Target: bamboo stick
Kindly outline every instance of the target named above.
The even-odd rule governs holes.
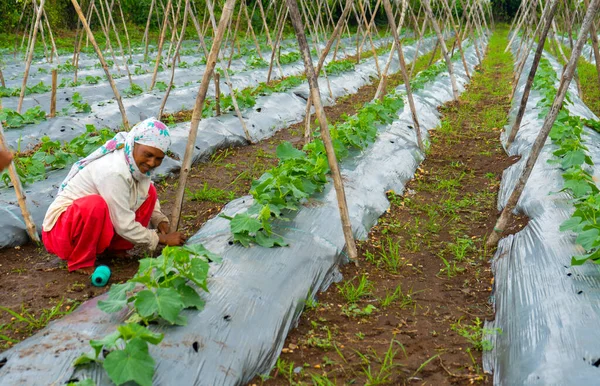
[[[326,116],[321,101],[317,78],[310,54],[300,14],[296,0],[286,0],[291,19],[297,38],[304,62],[308,81],[310,86],[311,94],[321,129],[321,138],[324,143],[335,189],[341,218],[343,232],[350,261],[352,261],[358,264],[356,247],[349,215],[344,188],[339,168],[330,135]]]
[[[421,134],[420,126],[410,84],[410,78],[408,74],[400,40],[398,32],[396,28],[393,12],[389,0],[383,0],[384,8],[393,34],[397,49],[401,71],[404,81],[407,96],[416,134],[417,142],[420,150],[424,152],[424,147]]]
[[[342,14],[338,20],[332,34],[321,53],[317,66],[316,71],[318,75],[321,71],[325,60],[334,42],[338,37],[340,35],[352,6],[352,0],[346,0],[346,2]],[[310,113],[312,102],[311,98],[307,98],[307,102],[305,112],[305,143],[307,143],[311,140],[310,119],[311,114]]]
[[[57,73],[58,73],[57,69],[52,69],[52,79],[50,107],[50,118],[54,118],[56,114],[56,103],[57,81]]]
[[[574,50],[572,51],[570,59],[562,74],[559,88],[550,110],[546,116],[542,127],[532,146],[527,160],[519,178],[500,216],[495,225],[494,230],[490,235],[486,244],[490,246],[496,245],[500,238],[517,205],[518,201],[522,194],[536,162],[562,106],[584,45],[587,39],[587,36],[600,5],[600,0],[592,0],[587,10]]]
[[[167,3],[165,16],[163,20],[163,24],[159,40],[159,44],[157,50],[157,55],[151,83],[149,88],[150,92],[154,87],[156,82],[156,78],[158,70],[160,63],[165,34],[167,28],[168,16],[167,16],[172,4],[172,0],[168,0]]]
[[[215,93],[215,102],[216,116],[220,116],[221,115],[220,102],[220,97],[221,93],[220,88],[220,74],[217,72],[214,73]]]
[[[442,32],[441,31],[437,22],[434,17],[430,4],[430,0],[423,0],[424,8],[429,18],[438,38],[443,55],[446,62],[447,67],[450,77],[454,100],[457,100],[459,96],[458,92],[458,88],[455,77],[454,72],[453,64],[449,55]]]
[[[117,41],[121,56],[123,60],[125,69],[131,86],[134,84],[131,75],[128,65],[127,60],[119,35],[116,25],[112,16],[112,12],[107,12],[108,16],[108,21],[111,26],[112,24],[113,32],[115,33]],[[105,0],[106,3],[105,3],[107,10],[109,9],[108,0]]]
[[[40,5],[37,12],[34,27],[32,33],[30,45],[28,52],[27,60],[22,84],[18,103],[17,112],[21,114],[23,101],[25,95],[26,87],[31,64],[33,58],[36,39],[38,27],[41,19],[42,11],[44,6],[45,0],[40,0]]]
[[[387,78],[390,65],[396,52],[396,41],[394,40],[385,66],[380,79],[375,95],[373,99],[380,99],[386,91],[385,87],[387,84]],[[406,0],[402,0],[402,8],[400,20],[398,24],[396,33],[399,34],[401,31],[404,21],[408,4]]]
[[[278,49],[283,33],[284,21],[287,17],[288,13],[287,7],[284,11],[284,3],[283,3],[279,14],[281,18],[279,22],[278,21],[276,40],[273,46],[269,67],[267,75],[267,83],[270,82],[273,66],[273,64],[276,59],[277,47]]]
[[[170,79],[169,84],[163,97],[159,111],[158,117],[162,117],[166,103],[173,85],[175,75],[176,65],[177,56],[181,48],[182,42],[184,40],[185,30],[187,26],[189,11],[190,13],[190,7],[189,0],[185,1],[183,20],[182,25],[182,32],[180,36],[176,46],[174,55],[172,59],[171,70],[171,75]]]
[[[222,10],[221,17],[207,62],[206,66],[196,99],[191,121],[189,136],[179,178],[178,187],[175,198],[170,226],[171,231],[175,231],[178,228],[187,179],[191,168],[197,133],[202,114],[203,107],[210,81],[210,77],[214,70],[226,27],[228,25],[235,6],[236,0],[226,0]]]
[[[152,13],[156,0],[152,0],[151,3],[146,24],[145,30],[142,41],[145,45],[144,54],[144,62],[148,61],[147,60],[149,41],[149,31],[152,15]]]
[[[540,35],[538,44],[530,71],[527,79],[517,115],[507,140],[506,147],[509,150],[520,128],[520,127],[524,114],[537,69],[544,50],[544,45],[554,17],[558,4],[558,0],[552,0],[547,5],[548,11],[545,17],[545,23]]]
[[[8,173],[11,179],[22,215],[26,226],[26,230],[31,240],[37,245],[41,245],[41,241],[37,232],[35,223],[27,207],[25,192],[22,187],[14,162],[13,160],[8,168]],[[10,151],[6,143],[2,124],[0,123],[0,149],[6,151]],[[40,7],[43,7],[44,0],[41,0]]]
[[[123,125],[126,130],[129,129],[129,122],[127,118],[126,112],[119,92],[109,71],[108,66],[100,49],[97,44],[92,32],[89,26],[77,1],[78,0],[71,0],[76,12],[82,23],[91,42],[102,65],[103,69],[115,96],[120,111],[122,116],[123,121]]]

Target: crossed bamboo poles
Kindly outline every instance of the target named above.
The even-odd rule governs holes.
[[[171,80],[161,106],[161,113],[173,83],[175,66],[189,19],[191,19],[207,59],[207,63],[193,110],[190,131],[180,174],[171,222],[172,231],[178,228],[185,187],[191,166],[193,150],[203,107],[211,78],[218,84],[219,80],[215,68],[219,61],[229,89],[236,113],[248,139],[250,138],[236,100],[228,71],[243,16],[247,21],[247,30],[253,38],[259,57],[263,58],[251,20],[258,8],[262,23],[262,30],[266,35],[271,51],[267,81],[276,67],[282,75],[282,70],[277,55],[287,20],[291,20],[302,55],[311,95],[307,102],[307,123],[310,121],[310,107],[314,106],[325,146],[338,201],[338,205],[349,259],[357,263],[357,254],[341,176],[329,134],[327,122],[316,77],[323,71],[323,62],[334,45],[333,58],[337,55],[343,30],[350,32],[349,19],[352,15],[357,23],[356,42],[356,57],[359,62],[362,50],[368,40],[380,79],[376,98],[385,96],[387,73],[391,62],[397,53],[419,148],[424,150],[418,118],[409,82],[412,71],[406,68],[399,34],[406,20],[413,25],[413,31],[419,35],[417,50],[428,26],[435,32],[449,71],[454,98],[459,96],[450,52],[444,39],[444,32],[440,26],[451,26],[456,37],[452,52],[458,47],[466,74],[469,75],[461,42],[470,34],[484,35],[489,33],[487,19],[491,19],[491,8],[480,0],[442,0],[442,6],[433,8],[428,0],[424,0],[417,11],[405,0],[394,9],[389,0],[378,0],[373,8],[368,0],[334,0],[332,6],[325,0],[315,2],[291,0],[281,3],[272,1],[265,7],[261,0],[257,0],[251,14],[244,0],[240,2],[235,25],[232,21],[237,0],[226,0],[217,26],[213,1],[207,0],[208,17],[199,22],[192,2],[177,0],[177,6],[170,0],[165,5],[160,2],[163,12],[162,22],[158,10],[159,0],[152,0],[144,34],[145,58],[148,52],[150,22],[154,11],[162,26],[159,39],[155,65],[150,88],[154,87],[167,31],[171,30],[171,42],[165,60],[171,63]],[[110,41],[111,26],[115,34],[125,69],[132,83],[123,48],[112,13],[116,3],[125,30],[130,59],[131,48],[119,0],[90,0],[85,16],[77,0],[71,0],[83,29],[78,31],[75,41],[73,62],[77,69],[85,29],[86,40],[92,44],[115,96],[122,116],[123,126],[127,129],[129,124],[122,101],[102,52],[93,35],[90,25],[94,14],[105,37],[106,45],[119,71],[118,62]],[[380,66],[373,42],[373,35],[379,33],[373,19],[382,5],[393,37],[393,44],[385,66]],[[45,0],[40,0],[39,6],[33,1],[36,18],[31,28],[25,72],[19,103],[20,110]],[[312,62],[306,30],[320,59],[316,69]],[[226,40],[231,48],[230,59],[226,66],[221,47],[227,30]],[[210,53],[204,43],[204,38],[212,25],[213,39]],[[320,51],[317,42],[323,40],[331,26],[335,26],[324,49]],[[336,22],[332,11],[337,5],[343,9],[342,15]],[[274,28],[270,29],[266,18],[271,11],[276,21]],[[307,124],[306,138],[311,138],[310,126]],[[457,14],[459,3],[463,10],[462,15]],[[178,29],[182,9],[182,29]],[[417,18],[424,15],[421,27]],[[479,48],[475,42],[477,54],[481,58]],[[94,2],[100,3],[100,13]],[[324,74],[329,89],[328,74]]]

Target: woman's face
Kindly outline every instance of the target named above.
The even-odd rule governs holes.
[[[149,146],[136,143],[135,142],[133,152],[133,157],[139,169],[142,173],[147,173],[157,167],[161,165],[165,155],[164,152],[159,149]]]

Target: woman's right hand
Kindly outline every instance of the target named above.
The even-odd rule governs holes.
[[[186,240],[185,236],[180,232],[171,232],[173,233],[165,234],[159,234],[159,243],[164,245],[171,246],[180,246],[184,244]]]

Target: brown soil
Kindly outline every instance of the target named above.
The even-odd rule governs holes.
[[[101,288],[92,286],[89,279],[86,275],[68,272],[64,263],[58,258],[31,244],[19,247],[0,250],[0,275],[3,279],[0,283],[0,305],[19,312],[23,309],[38,316],[44,311],[54,306],[63,299],[60,309],[63,313],[74,309],[76,305],[88,299],[106,292],[107,287]],[[300,122],[280,131],[268,140],[243,147],[222,149],[216,152],[207,163],[203,163],[193,167],[189,176],[187,187],[191,192],[202,190],[205,183],[208,188],[219,189],[227,193],[216,202],[208,201],[192,201],[188,196],[184,201],[180,229],[189,236],[195,232],[209,219],[216,215],[225,203],[233,197],[237,197],[247,194],[252,180],[260,176],[265,171],[277,163],[274,156],[277,145],[283,141],[289,141],[299,147],[303,144],[304,123]],[[345,114],[351,115],[366,102],[372,99],[376,89],[376,84],[362,87],[356,94],[340,99],[336,105],[324,108],[330,122],[335,122]],[[25,328],[25,323],[18,323],[8,312],[0,311],[0,352],[14,344],[4,339],[1,335],[19,341],[35,332],[38,328]],[[110,259],[97,262],[109,265],[112,271],[111,284],[125,281],[138,270],[137,259],[144,257],[144,250],[134,250],[129,259]],[[168,216],[171,212],[170,198],[174,196],[177,184],[177,178],[171,178],[156,184],[163,211]],[[399,81],[399,77],[390,77],[389,88]],[[313,117],[312,126],[316,126]],[[11,327],[5,327],[12,323]]]
[[[288,335],[277,365],[270,374],[255,378],[249,385],[328,384],[380,384],[463,385],[475,383],[492,384],[491,377],[482,371],[481,335],[469,341],[465,336],[483,330],[476,324],[495,317],[489,300],[494,280],[488,263],[495,251],[485,248],[485,240],[492,230],[498,215],[496,203],[502,171],[518,160],[506,156],[498,139],[510,105],[508,99],[510,74],[506,64],[503,75],[492,65],[481,69],[460,101],[446,104],[442,109],[443,126],[431,134],[431,150],[401,196],[389,191],[391,207],[369,234],[367,240],[359,243],[359,266],[349,264],[340,268],[345,281],[317,294],[317,304],[309,302],[296,328]],[[343,295],[349,286],[358,287],[361,278],[366,278],[370,284],[364,294],[355,301]],[[527,224],[528,219],[520,216],[513,219],[506,234],[517,232]],[[489,119],[490,105],[500,112],[498,119]],[[383,300],[396,291],[401,294],[388,304]],[[396,265],[386,263],[384,255],[397,257]],[[482,75],[488,77],[487,82],[477,81]],[[496,87],[506,91],[492,90]]]

